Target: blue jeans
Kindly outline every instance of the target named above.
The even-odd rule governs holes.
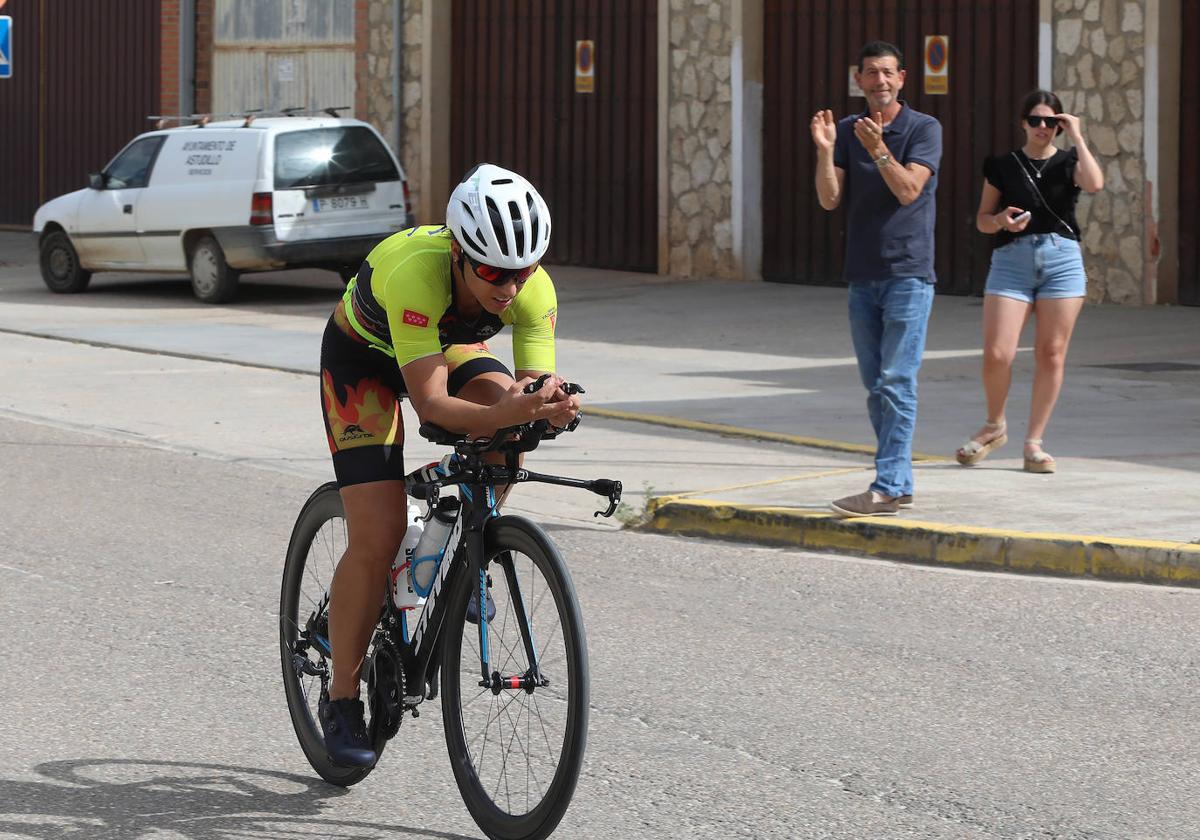
[[[934,294],[934,285],[918,277],[849,284],[849,313],[851,332],[861,378],[868,391],[867,408],[877,441],[876,478],[870,489],[892,497],[911,494],[913,490],[911,453],[917,410],[917,377],[925,345],[927,325]]]

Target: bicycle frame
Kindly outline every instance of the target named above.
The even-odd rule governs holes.
[[[400,714],[436,696],[437,658],[447,610],[445,593],[452,590],[459,574],[476,574],[477,580],[480,685],[498,693],[504,688],[530,690],[546,684],[538,668],[536,647],[512,560],[501,562],[511,594],[519,608],[516,618],[530,666],[524,675],[489,674],[487,599],[488,561],[485,554],[488,521],[499,515],[495,487],[531,481],[586,489],[608,498],[609,508],[594,515],[611,516],[620,502],[622,482],[607,479],[583,480],[537,473],[517,467],[520,454],[535,448],[543,440],[556,436],[544,422],[503,429],[491,440],[470,441],[429,424],[422,424],[421,434],[437,443],[453,443],[460,459],[458,471],[431,481],[410,484],[407,491],[417,499],[427,500],[431,510],[436,506],[442,487],[459,486],[463,504],[449,535],[446,549],[425,603],[409,639],[407,611],[387,605],[391,641],[398,649],[407,687]],[[503,452],[507,464],[502,466],[486,462],[483,456],[490,452]],[[409,681],[420,687],[420,694],[409,693]]]

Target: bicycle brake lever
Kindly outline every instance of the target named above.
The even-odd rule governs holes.
[[[616,480],[600,479],[592,483],[591,490],[599,495],[607,495],[609,504],[607,510],[594,512],[593,517],[611,517],[620,503],[623,489],[622,482]]]

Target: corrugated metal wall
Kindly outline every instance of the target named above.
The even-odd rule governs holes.
[[[37,206],[52,197],[84,187],[87,173],[100,170],[125,143],[150,127],[145,117],[156,112],[159,103],[160,11],[158,0],[108,0],[104,3],[76,3],[71,0],[30,0],[4,10],[14,18],[14,78],[0,82],[0,113],[5,114],[5,154],[0,156],[0,224],[29,225]]]
[[[451,172],[455,181],[472,165],[483,160],[514,169],[532,180],[547,201],[553,214],[554,228],[548,262],[655,272],[657,265],[657,86],[656,36],[657,2],[647,0],[453,0]],[[594,93],[575,93],[575,45],[578,40],[595,41]]]
[[[287,107],[317,108],[347,106],[344,116],[353,116],[356,89],[355,70],[354,0],[217,0],[215,8],[212,111],[219,114],[258,109],[275,112]]]
[[[1038,0],[992,0],[986,3],[923,0],[766,0],[764,43],[764,277],[769,280],[825,285],[840,283],[844,246],[844,212],[827,213],[818,206],[813,182],[816,154],[808,124],[815,111],[830,107],[838,118],[863,110],[865,99],[848,97],[849,72],[863,43],[877,38],[895,43],[905,54],[907,70],[903,98],[918,110],[936,116],[943,125],[944,151],[937,196],[936,265],[941,292],[981,293],[990,256],[990,239],[975,231],[974,220],[982,183],[982,158],[1017,146],[1019,142],[1016,125],[1019,99],[1036,85]],[[949,95],[923,94],[924,36],[949,35]]]
[[[1200,95],[1194,82],[1200,75],[1200,56],[1189,36],[1200,32],[1200,4],[1186,0],[1182,4],[1182,30],[1184,34],[1181,56],[1180,78],[1185,81],[1180,88],[1179,223],[1179,268],[1178,295],[1180,304],[1200,306],[1200,162],[1195,151],[1200,145]]]

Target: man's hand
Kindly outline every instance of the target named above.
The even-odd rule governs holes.
[[[812,119],[810,127],[813,139],[819,150],[827,152],[832,151],[836,142],[837,131],[832,111],[828,110],[817,111]]]
[[[883,117],[881,112],[877,112],[873,118],[865,117],[857,120],[854,125],[855,135],[873,160],[888,152],[883,140]]]

